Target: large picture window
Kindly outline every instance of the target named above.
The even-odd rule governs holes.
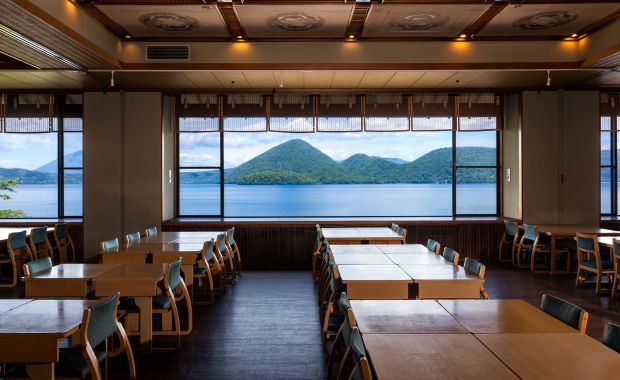
[[[0,202],[0,218],[47,218],[78,217],[82,215],[82,95],[19,94],[11,95],[1,94],[0,106],[0,155],[0,182],[2,186]]]
[[[319,97],[293,96],[278,99],[269,97],[253,102],[238,96],[233,109],[225,97],[220,97],[219,118],[221,126],[217,129],[199,114],[207,109],[204,104],[186,104],[191,101],[200,102],[197,96],[186,96],[180,101],[177,140],[178,144],[177,201],[178,216],[275,217],[336,217],[498,215],[498,148],[499,135],[496,114],[481,118],[479,123],[467,116],[461,116],[460,124],[453,115],[455,98],[420,99],[416,116],[412,115],[413,97],[393,96],[394,104],[382,99],[378,108],[362,96]],[[364,117],[360,112],[365,107],[374,109]],[[454,105],[445,110],[443,103]]]
[[[617,103],[619,99],[618,94],[601,93],[601,97],[600,138],[600,184],[601,196],[600,213],[604,216],[613,216],[618,215],[619,192],[618,192],[620,183],[618,180],[618,126],[620,122],[620,107]]]

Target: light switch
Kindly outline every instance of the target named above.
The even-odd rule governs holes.
[[[172,169],[168,170],[168,183],[171,184],[172,182],[172,170],[170,170]]]
[[[509,182],[511,181],[511,169],[509,168],[507,168],[506,173],[506,181]]]

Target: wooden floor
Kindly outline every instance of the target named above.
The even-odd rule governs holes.
[[[244,272],[236,285],[228,287],[225,294],[217,299],[215,305],[195,307],[194,333],[182,339],[182,347],[179,352],[135,354],[139,379],[324,379],[324,357],[321,346],[316,298],[313,282],[309,272],[279,271],[275,272]],[[603,321],[611,320],[620,323],[620,300],[611,301],[608,296],[595,296],[593,288],[574,288],[574,275],[558,275],[532,274],[526,271],[492,264],[487,270],[486,287],[491,298],[521,298],[538,306],[542,293],[551,293],[567,299],[585,308],[590,314],[587,333],[599,340],[602,334]],[[123,357],[110,360],[110,379],[126,379],[126,368]],[[18,292],[0,288],[0,297],[15,297]]]

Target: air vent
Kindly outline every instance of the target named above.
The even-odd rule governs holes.
[[[189,61],[190,57],[189,52],[189,45],[147,45],[146,58],[148,60],[157,60],[180,61]]]

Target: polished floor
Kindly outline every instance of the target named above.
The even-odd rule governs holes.
[[[139,379],[324,379],[324,357],[321,346],[315,288],[309,272],[281,271],[243,272],[236,285],[227,287],[225,294],[217,299],[213,306],[195,306],[194,331],[190,336],[183,337],[181,349],[177,352],[158,352],[146,355],[135,353]],[[594,296],[594,288],[574,288],[574,275],[557,275],[535,274],[501,265],[492,265],[487,270],[486,287],[491,298],[521,298],[538,306],[542,293],[549,293],[565,298],[585,308],[590,314],[587,333],[597,339],[601,339],[604,321],[620,322],[620,299],[611,301],[609,296]],[[123,357],[110,360],[110,379],[126,379],[126,367]],[[16,290],[1,289],[0,297],[16,296]]]

